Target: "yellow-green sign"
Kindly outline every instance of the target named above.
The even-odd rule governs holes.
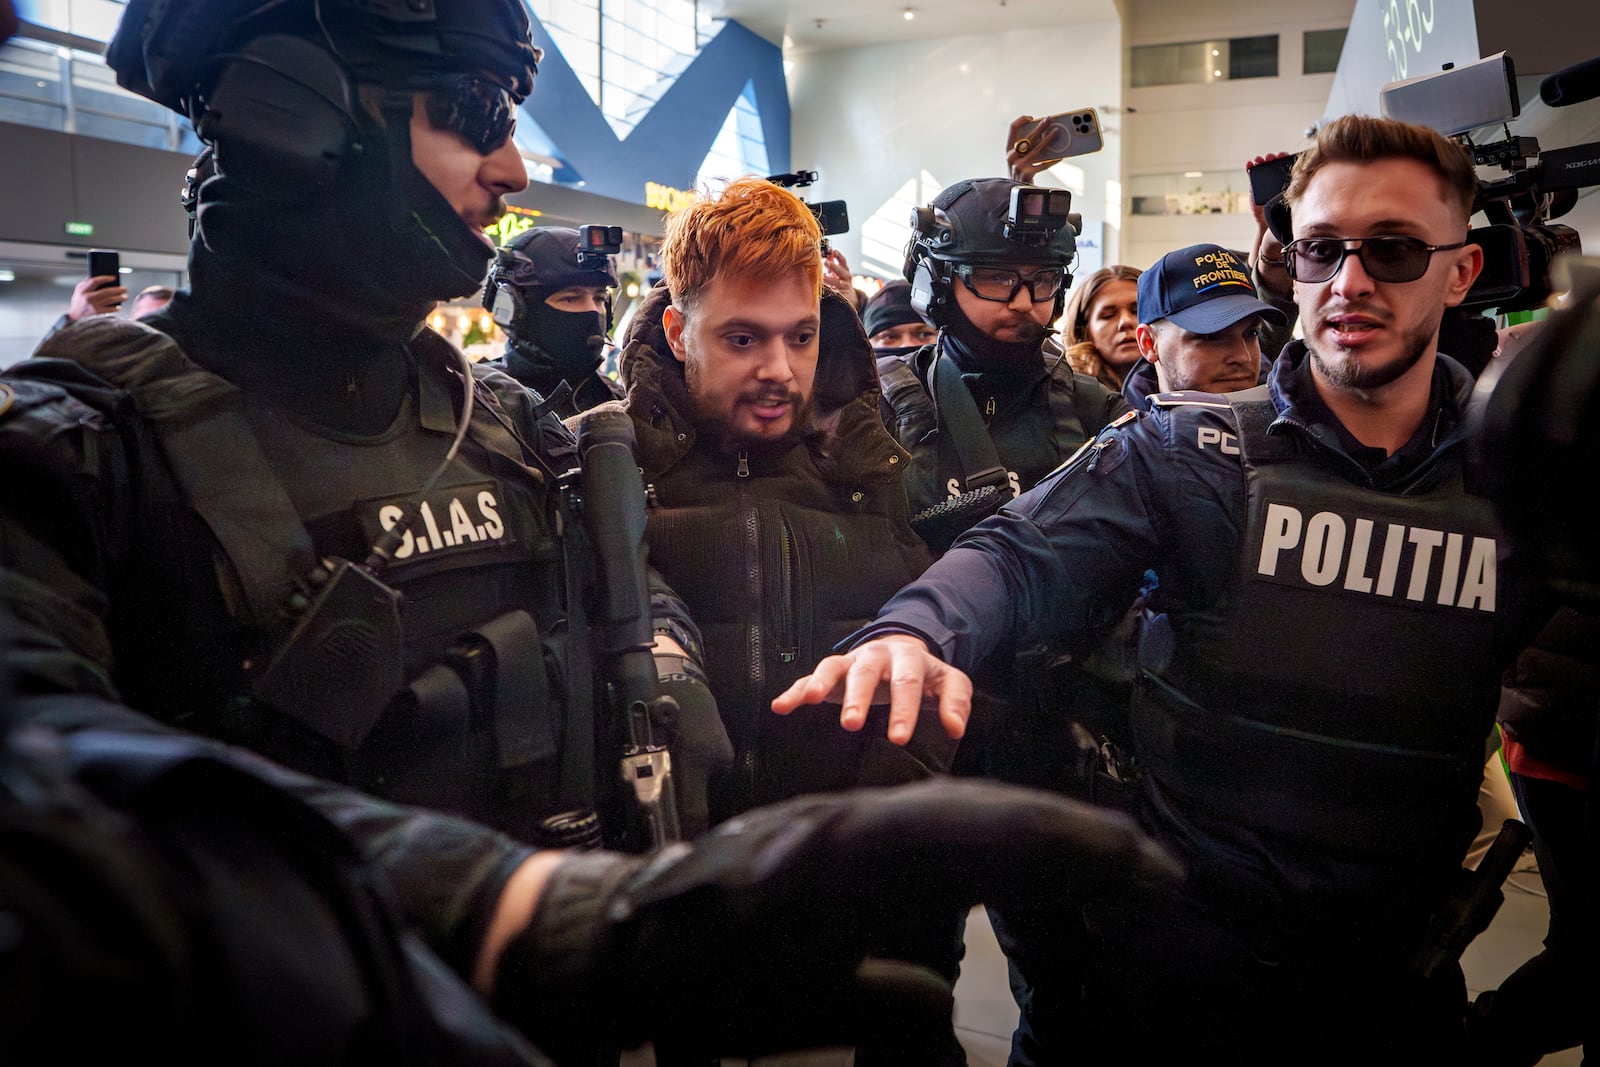
[[[653,182],[645,182],[646,206],[650,208],[670,212],[679,210],[695,201],[698,194],[692,190],[685,191]]]

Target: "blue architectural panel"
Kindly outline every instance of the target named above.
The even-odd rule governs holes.
[[[769,165],[775,173],[790,170],[790,110],[781,50],[736,22],[727,21],[625,139],[618,138],[536,15],[532,15],[534,42],[545,51],[534,92],[523,106],[550,144],[551,154],[565,165],[555,171],[557,184],[581,185],[586,191],[633,203],[645,204],[646,182],[689,191],[735,103],[748,86],[754,94]]]

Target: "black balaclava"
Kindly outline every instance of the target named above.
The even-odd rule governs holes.
[[[913,309],[910,301],[911,285],[903,280],[893,280],[888,282],[866,302],[860,313],[864,328],[869,340],[877,333],[897,326],[929,323]],[[924,345],[914,345],[892,348],[875,348],[876,358],[904,356],[919,350]]]
[[[267,392],[313,422],[344,432],[373,433],[392,423],[414,373],[408,345],[437,301],[472,293],[480,284],[493,248],[459,216],[412,162],[411,127],[414,92],[440,89],[439,108],[460,108],[464,77],[490,82],[504,90],[502,106],[519,104],[531,89],[540,53],[531,43],[528,13],[521,0],[459,0],[382,5],[359,0],[209,0],[204,4],[172,4],[164,0],[130,0],[105,55],[121,86],[189,117],[215,150],[215,173],[199,186],[189,266],[193,286],[147,322],[178,337],[191,357],[248,390]],[[471,129],[472,111],[449,110],[450,117]]]
[[[604,315],[596,311],[568,312],[549,305],[545,300],[558,289],[532,293],[532,302],[526,313],[532,339],[525,337],[509,341],[507,357],[509,363],[515,355],[523,355],[536,370],[544,372],[553,380],[574,381],[595,372],[600,365],[606,340]]]
[[[514,376],[547,396],[561,380],[571,383],[575,390],[581,380],[597,371],[605,348],[609,314],[603,316],[596,312],[568,312],[548,305],[548,298],[569,287],[614,289],[618,282],[609,255],[585,253],[581,231],[569,227],[532,227],[506,243],[489,272],[486,301],[507,333],[506,366]],[[507,297],[513,311],[508,315]]]
[[[295,203],[281,202],[226,174],[225,152],[219,152],[219,172],[201,185],[196,229],[188,263],[193,286],[170,316],[193,358],[245,388],[261,387],[301,406],[315,419],[346,430],[377,432],[391,420],[412,373],[405,348],[437,301],[474,292],[493,252],[411,162],[410,115],[396,106],[385,106],[386,127],[364,117],[364,151],[353,155],[328,195]]]

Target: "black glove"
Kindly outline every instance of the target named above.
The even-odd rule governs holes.
[[[698,836],[708,828],[708,783],[713,771],[732,764],[734,752],[706,677],[700,667],[686,656],[658,651],[654,656],[661,696],[672,697],[677,707],[672,725],[673,740],[670,746],[674,786],[681,832],[686,839]]]
[[[977,903],[1073,906],[1096,895],[1142,885],[1174,885],[1181,877],[1180,865],[1124,816],[1041,792],[993,783],[943,778],[906,786],[799,798],[733,818],[693,844],[678,844],[645,858],[603,853],[574,854],[557,867],[525,932],[509,947],[498,969],[496,1011],[521,1025],[549,1055],[574,1058],[587,1042],[630,1048],[648,1039],[709,1055],[756,1055],[788,1049],[828,1047],[927,1038],[937,1015],[948,1034],[951,987],[927,968],[871,958],[875,946],[905,941]]]

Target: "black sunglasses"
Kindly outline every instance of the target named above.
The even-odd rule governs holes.
[[[1349,254],[1356,254],[1367,274],[1377,282],[1402,283],[1416,280],[1427,272],[1433,253],[1463,248],[1467,242],[1441,245],[1430,245],[1414,237],[1396,235],[1362,238],[1310,237],[1293,240],[1284,246],[1284,264],[1291,279],[1311,283],[1323,282],[1335,277]]]
[[[1028,288],[1032,302],[1039,303],[1052,299],[1062,288],[1066,279],[1064,269],[1057,267],[1037,271],[1025,278],[1016,271],[1010,269],[962,264],[956,267],[955,272],[974,295],[983,300],[1010,303],[1024,286]]]
[[[516,126],[517,103],[509,91],[485,78],[468,75],[431,87],[427,93],[426,113],[431,124],[436,128],[457,133],[482,154],[487,155],[501,147],[512,135]]]

